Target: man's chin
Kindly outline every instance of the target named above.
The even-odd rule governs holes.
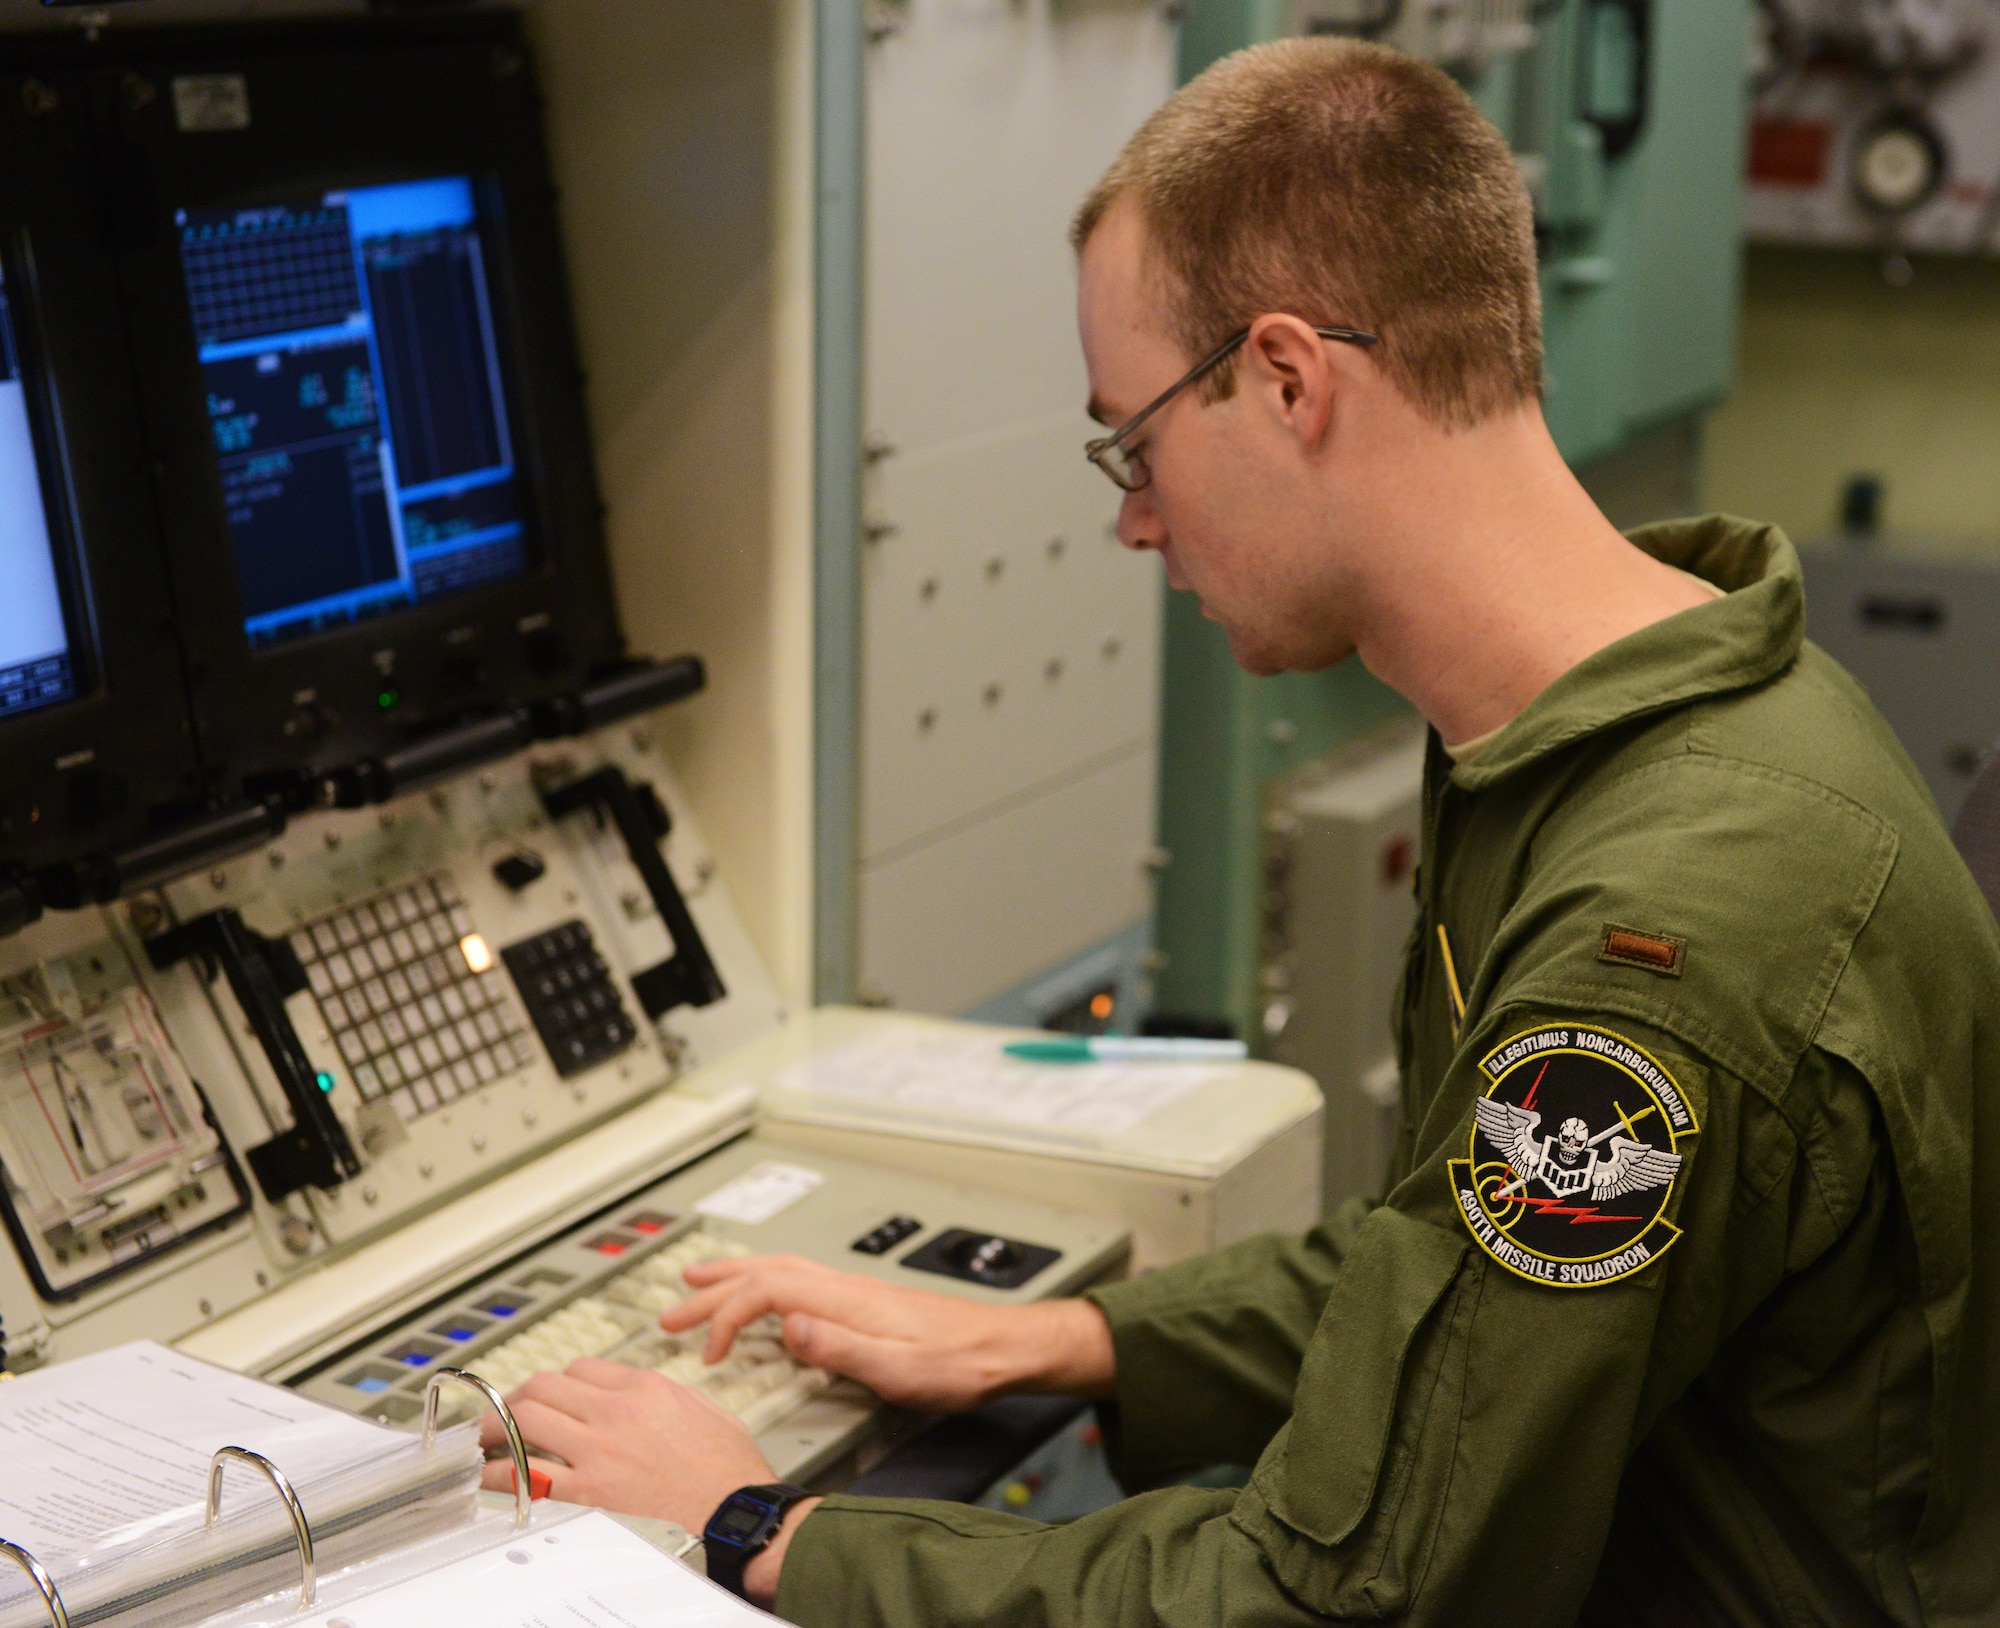
[[[1226,629],[1231,655],[1236,665],[1250,676],[1261,677],[1272,676],[1287,669],[1282,660],[1266,646],[1237,631]]]

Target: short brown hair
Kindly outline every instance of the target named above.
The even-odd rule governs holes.
[[[1079,254],[1109,206],[1128,194],[1139,204],[1163,279],[1170,329],[1192,361],[1263,312],[1286,312],[1316,324],[1360,327],[1380,335],[1377,363],[1421,412],[1447,426],[1465,427],[1538,395],[1541,381],[1540,308],[1531,204],[1508,144],[1463,90],[1439,69],[1386,47],[1347,40],[1291,39],[1235,52],[1186,85],[1142,125],[1079,210],[1070,235]],[[1233,389],[1233,371],[1224,369],[1207,394],[1215,400]]]

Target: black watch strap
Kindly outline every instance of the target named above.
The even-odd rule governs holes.
[[[792,1506],[814,1495],[792,1484],[776,1483],[741,1487],[724,1499],[710,1518],[702,1533],[707,1577],[740,1597],[744,1596],[743,1575],[748,1563],[772,1542]]]

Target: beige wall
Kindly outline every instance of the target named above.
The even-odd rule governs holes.
[[[708,692],[661,717],[677,767],[751,935],[786,999],[809,997],[811,904],[810,427],[810,7],[806,0],[532,0],[528,8],[544,92],[622,619],[634,650],[659,657],[692,650],[708,661]]]
[[[1703,506],[1777,521],[1795,537],[1813,537],[1837,525],[1840,488],[1853,473],[1878,473],[1885,482],[1885,527],[1894,532],[1928,534],[2000,553],[2000,259],[1919,257],[1909,286],[1898,290],[1884,278],[1880,256],[1847,251],[1752,248],[1748,257],[1736,390],[1707,423]]]

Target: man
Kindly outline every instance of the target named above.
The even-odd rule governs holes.
[[[1441,72],[1364,44],[1292,41],[1231,57],[1185,89],[1139,132],[1079,215],[1080,320],[1103,467],[1125,490],[1119,534],[1196,594],[1249,671],[1315,670],[1355,653],[1431,721],[1419,918],[1397,1004],[1406,1127],[1392,1191],[1300,1239],[1270,1237],[1044,1307],[979,1308],[781,1258],[710,1265],[669,1329],[709,1322],[711,1358],[753,1317],[780,1312],[792,1350],[914,1406],[950,1410],[1023,1389],[1111,1399],[1116,1467],[1144,1495],[1060,1528],[953,1505],[841,1498],[797,1502],[743,1577],[748,1594],[800,1623],[1287,1623],[1379,1615],[1414,1623],[1993,1623],[2000,1612],[2000,1307],[1987,1242],[2000,1215],[2000,938],[1915,774],[1855,685],[1803,640],[1798,562],[1775,530],[1716,518],[1618,535],[1572,479],[1543,427],[1531,210],[1503,141]],[[697,1530],[732,1489],[771,1479],[751,1440],[725,1416],[658,1377],[586,1362],[527,1384],[516,1410],[555,1467],[555,1495],[669,1516]],[[1241,1492],[1169,1484],[1217,1462],[1255,1466]]]

